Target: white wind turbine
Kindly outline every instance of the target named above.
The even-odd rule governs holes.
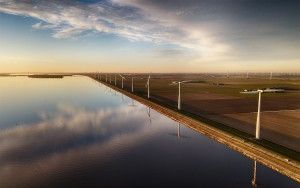
[[[115,74],[115,87],[117,84],[117,76]]]
[[[181,110],[181,84],[184,83],[188,83],[193,82],[191,80],[187,80],[185,81],[181,81],[175,82],[177,81],[172,82],[171,86],[172,85],[177,85],[178,83],[178,104],[177,107],[178,105],[178,110]]]
[[[147,80],[146,88],[147,87],[148,92],[147,93],[148,99],[150,99],[150,73]]]
[[[118,75],[120,76],[122,80],[122,85],[121,83],[122,87],[123,90],[124,86],[123,88],[124,84],[123,85],[124,81],[124,78],[126,81],[125,77],[120,74]]]
[[[259,96],[258,97],[258,109],[257,113],[256,126],[256,130],[255,137],[256,139],[260,139],[260,121],[261,105],[261,95],[264,91],[260,89],[259,89],[255,91],[245,91],[240,93],[247,94],[257,94],[257,92]]]
[[[134,92],[133,83],[133,77],[132,75],[131,82],[131,92],[133,93]]]
[[[132,76],[131,79],[131,91],[133,94],[134,90],[134,76]],[[141,79],[143,79],[142,77]]]

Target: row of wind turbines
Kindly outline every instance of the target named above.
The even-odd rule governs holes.
[[[258,94],[258,106],[256,122],[256,126],[255,137],[256,139],[260,139],[260,134],[261,106],[261,98],[262,94],[264,91],[259,89],[258,90],[247,93],[245,94]],[[192,80],[184,80],[180,81],[175,81],[170,84],[171,86],[176,85],[178,85],[178,89],[177,108],[179,110],[181,110],[181,102],[182,104],[181,95],[181,85],[184,84],[191,83],[194,81]],[[121,74],[114,74],[114,85],[117,86],[117,77],[119,76],[121,79],[121,88],[124,89],[124,80],[128,80]],[[150,81],[151,77],[149,73],[145,87],[147,88],[147,98],[150,99]],[[112,75],[110,74],[105,74],[105,82],[108,83],[112,84]],[[134,75],[131,75],[131,92],[134,93]],[[98,73],[96,73],[95,76],[95,78],[101,81],[102,81],[102,74]]]

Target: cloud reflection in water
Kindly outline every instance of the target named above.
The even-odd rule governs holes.
[[[68,105],[59,105],[56,112],[52,113],[44,112],[40,113],[41,119],[40,123],[29,125],[23,125],[9,129],[3,130],[0,134],[0,185],[4,185],[14,183],[13,179],[17,177],[22,180],[17,183],[30,180],[41,181],[40,178],[48,178],[80,168],[86,168],[94,165],[105,164],[121,153],[126,151],[138,144],[142,144],[144,139],[148,136],[154,135],[157,129],[147,129],[148,118],[142,106],[137,106],[134,108],[126,106],[122,106],[114,109],[110,108],[104,109],[94,110]],[[165,120],[166,119],[162,118],[157,121]]]

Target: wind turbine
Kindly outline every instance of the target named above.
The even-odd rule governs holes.
[[[117,79],[115,74],[115,87],[117,84]]]
[[[109,81],[111,85],[111,75],[109,75]]]
[[[258,110],[257,114],[256,129],[256,139],[260,139],[260,120],[261,104],[261,95],[263,91],[264,90],[257,90],[259,95],[258,100]]]
[[[273,74],[274,73],[270,72],[270,78],[268,79],[272,80]]]
[[[133,94],[134,90],[134,76],[132,74],[131,81],[131,91]],[[142,77],[141,79],[143,79]]]
[[[133,83],[133,77],[132,75],[131,82],[131,92],[133,93],[134,92]]]
[[[181,84],[184,83],[188,83],[193,82],[191,80],[187,80],[185,81],[181,81],[175,82],[177,81],[171,83],[173,84],[170,85],[174,85],[178,84],[178,105],[177,103],[178,110],[181,110]]]
[[[124,85],[123,84],[124,82],[124,78],[126,81],[125,77],[120,74],[118,75],[120,76],[122,80],[122,85],[121,83],[122,87],[123,90],[124,86],[123,88]]]
[[[147,86],[148,94],[148,99],[150,99],[150,73],[147,80],[146,88]]]
[[[255,91],[245,91],[240,93],[247,94],[257,94],[258,92],[258,109],[257,113],[256,126],[255,138],[258,139],[260,139],[260,121],[261,105],[261,95],[264,91],[260,89],[259,89]]]

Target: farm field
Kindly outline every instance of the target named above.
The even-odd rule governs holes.
[[[246,90],[268,88],[282,88],[286,91],[282,93],[262,93],[262,100],[261,129],[261,137],[267,140],[299,152],[300,150],[300,88],[300,80],[298,76],[284,75],[273,76],[271,80],[267,74],[247,75],[238,74],[228,76],[225,74],[151,74],[150,85],[150,93],[151,99],[173,108],[177,108],[178,89],[178,85],[172,84],[172,82],[177,81],[188,80],[193,82],[181,84],[181,89],[182,111],[186,112],[212,120],[250,134],[254,135],[255,129],[258,94],[242,94],[239,92]],[[148,75],[144,74],[121,74],[125,77],[124,84],[124,89],[131,91],[131,80],[133,76],[134,93],[147,98],[147,88],[145,87]],[[111,84],[114,85],[115,73],[108,75],[108,83],[111,78]],[[121,77],[117,74],[116,79],[117,86],[121,87]],[[104,74],[102,79],[105,80]]]

